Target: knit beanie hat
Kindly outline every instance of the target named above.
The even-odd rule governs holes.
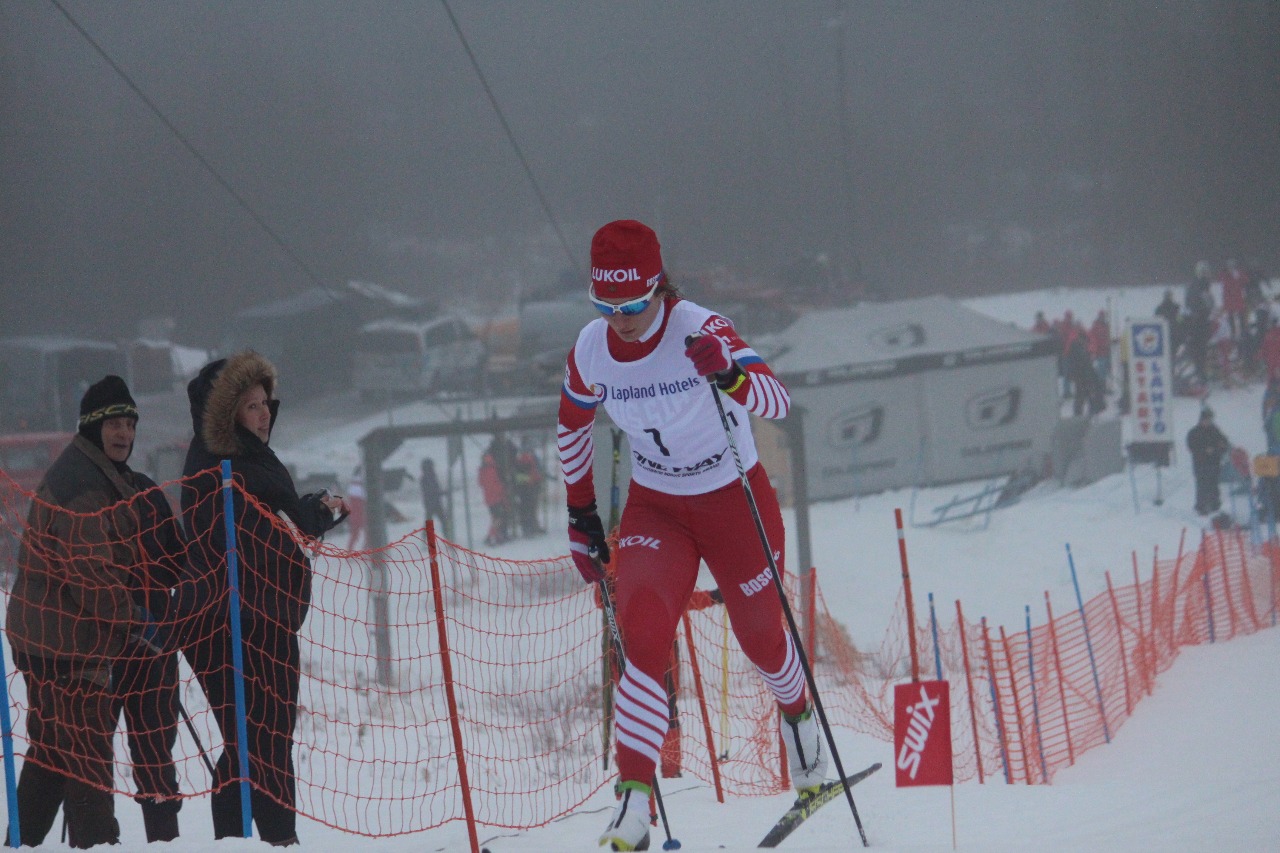
[[[117,375],[109,375],[88,388],[81,400],[78,424],[78,433],[102,450],[103,446],[102,437],[102,425],[105,420],[116,417],[131,417],[136,421],[139,415],[134,401],[124,380]]]
[[[117,417],[131,417],[137,421],[139,415],[136,405],[124,380],[117,375],[108,375],[88,388],[80,402],[78,428],[81,433],[88,435],[88,430],[97,431],[94,427],[107,419]]]
[[[617,220],[604,225],[595,234],[591,243],[591,267],[592,293],[600,299],[628,299],[642,297],[659,282],[663,271],[659,240],[651,228],[635,220]]]

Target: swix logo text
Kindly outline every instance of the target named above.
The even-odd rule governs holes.
[[[619,283],[641,280],[636,268],[610,270],[593,267],[591,275],[594,281]]]
[[[921,755],[926,747],[935,717],[934,708],[941,702],[941,697],[930,698],[924,684],[920,685],[920,701],[905,709],[910,718],[902,747],[897,758],[897,768],[908,773],[911,779],[915,779],[921,763]]]
[[[636,546],[647,547],[656,550],[660,548],[661,541],[654,537],[639,535],[633,535],[620,539],[618,544],[620,548]]]

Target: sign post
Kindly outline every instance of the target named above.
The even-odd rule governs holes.
[[[950,785],[953,850],[956,842],[954,785],[949,684],[945,680],[923,681],[919,680],[919,664],[915,638],[915,626],[909,573],[901,510],[895,510],[912,665],[912,682],[894,686],[894,744],[897,787],[936,785]]]
[[[1163,503],[1161,469],[1170,465],[1174,439],[1174,426],[1172,418],[1173,384],[1171,343],[1167,324],[1163,318],[1127,319],[1126,342],[1128,351],[1132,403],[1126,416],[1126,426],[1132,441],[1126,445],[1136,512],[1137,508],[1136,484],[1133,480],[1132,465],[1153,464],[1156,470],[1157,492],[1154,502],[1157,507]]]

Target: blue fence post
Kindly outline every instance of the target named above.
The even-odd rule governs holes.
[[[1103,724],[1105,741],[1110,744],[1110,736],[1098,671],[1077,574],[1069,543],[1066,543],[1066,550],[1072,579],[1084,632],[1101,718]]]
[[[222,460],[222,469],[228,577],[230,594],[229,613],[232,646],[238,758],[241,772],[240,793],[242,820],[242,837],[252,838],[252,813],[245,692],[241,622],[241,603],[238,572],[238,556],[236,544],[231,464],[230,460]]]
[[[10,712],[10,701],[7,682],[7,667],[4,657],[3,645],[0,645],[0,725],[2,729],[5,782],[9,819],[8,823],[10,847],[19,848],[21,839],[16,790],[17,783],[12,740],[12,722]]]
[[[1038,706],[1038,697],[1034,661],[1030,607],[1026,605],[1025,610],[1027,642],[1028,646],[1028,665],[1033,705],[1033,716],[1043,781],[1048,785],[1047,764],[1044,751],[1041,724]]]
[[[935,665],[938,681],[944,680],[940,657],[938,626],[934,604],[934,597],[932,592],[928,592],[928,597],[931,627],[935,660]]]

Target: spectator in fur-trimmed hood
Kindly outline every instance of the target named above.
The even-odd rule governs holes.
[[[296,782],[291,749],[300,680],[298,633],[308,612],[311,595],[311,563],[303,544],[306,537],[320,537],[344,517],[342,500],[325,492],[299,496],[290,475],[269,444],[279,410],[276,369],[267,359],[250,349],[206,365],[188,386],[194,433],[184,468],[183,517],[192,540],[193,572],[199,579],[180,595],[185,614],[184,649],[219,722],[225,745],[216,767],[211,798],[215,837],[240,836],[242,828],[238,785],[226,784],[243,774],[238,762],[231,638],[227,621],[226,534],[220,466],[224,458],[231,463],[242,622],[248,741],[255,782],[251,806],[261,839],[275,845],[296,845]]]

